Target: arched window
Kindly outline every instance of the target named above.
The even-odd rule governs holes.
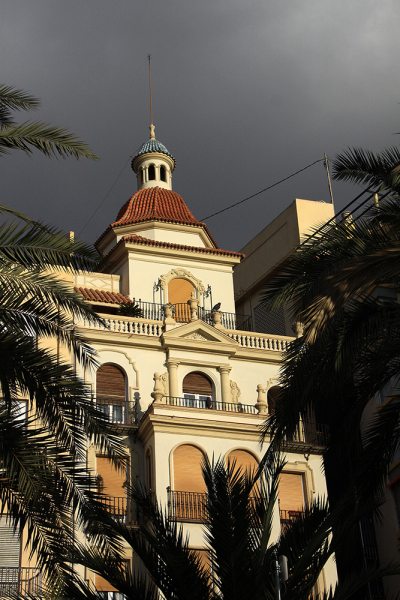
[[[127,423],[127,415],[125,373],[118,367],[111,364],[104,364],[98,370],[96,376],[96,400],[97,406],[107,417],[113,423]]]
[[[267,397],[268,411],[269,415],[273,415],[275,411],[275,407],[276,403],[279,399],[279,397],[281,393],[281,388],[278,386],[274,386],[268,390]]]
[[[235,468],[240,468],[243,472],[246,471],[249,475],[253,474],[258,467],[258,463],[254,455],[249,452],[241,449],[237,449],[230,452],[227,458],[228,466],[235,464]]]
[[[166,182],[166,172],[165,167],[161,165],[160,168],[160,180],[164,182]]]
[[[148,179],[151,180],[155,180],[155,169],[154,165],[150,165],[148,168]]]
[[[200,372],[192,372],[185,376],[182,386],[183,396],[186,400],[185,406],[201,408],[212,408],[213,402],[213,395],[212,382],[207,376]]]
[[[206,488],[202,473],[202,463],[204,456],[201,450],[195,446],[188,444],[184,444],[176,448],[173,453],[173,488],[170,500],[171,516],[179,520],[192,521],[202,521],[205,517]]]
[[[194,285],[186,279],[176,278],[170,281],[168,285],[168,303],[175,305],[175,320],[178,322],[185,323],[190,322],[191,316],[190,308],[187,302],[191,297],[191,293],[194,292]]]

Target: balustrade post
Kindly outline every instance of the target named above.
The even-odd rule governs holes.
[[[191,313],[191,321],[197,320],[198,318],[198,311],[199,299],[195,297],[195,296],[194,292],[191,293],[191,297],[188,301],[188,303]]]
[[[163,305],[164,318],[163,323],[163,329],[165,332],[175,328],[176,326],[176,322],[174,318],[173,313],[174,308],[172,304],[168,303]]]

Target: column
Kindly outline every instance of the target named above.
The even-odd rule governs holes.
[[[170,397],[179,397],[178,380],[178,376],[177,371],[180,361],[176,359],[171,358],[166,361],[169,377],[169,393]]]
[[[222,365],[217,368],[221,376],[221,387],[222,403],[232,403],[232,397],[231,392],[229,374],[230,376],[231,367],[227,365]]]

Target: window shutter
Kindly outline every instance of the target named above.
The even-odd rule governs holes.
[[[96,399],[99,404],[106,404],[121,405],[125,404],[125,377],[122,371],[116,366],[109,364],[105,364],[98,369],[96,377]]]
[[[183,381],[183,393],[199,394],[208,396],[212,396],[212,385],[210,380],[206,376],[201,373],[197,372],[194,372],[187,374]]]
[[[9,522],[5,516],[0,516],[0,567],[20,567],[20,538],[18,532],[14,532],[14,528],[10,521]]]
[[[281,473],[279,480],[278,493],[280,510],[285,511],[302,511],[304,508],[304,501],[303,478],[302,473]]]
[[[258,467],[258,463],[254,456],[250,453],[244,450],[237,449],[229,453],[228,458],[228,463],[235,461],[236,468],[240,467],[245,470],[249,473],[253,474]]]
[[[201,493],[205,493],[206,489],[205,483],[203,478],[201,465],[203,458],[203,454],[199,449],[194,446],[186,444],[182,445],[175,449],[173,456],[174,488],[177,491],[183,491]]]
[[[97,456],[97,474],[102,477],[103,493],[109,496],[120,497],[126,496],[125,483],[127,479],[126,460],[121,460],[122,469],[117,469],[111,461],[107,457],[101,456]]]
[[[191,294],[194,290],[194,286],[187,280],[177,278],[170,281],[168,285],[168,302],[172,304],[185,303],[191,298]]]

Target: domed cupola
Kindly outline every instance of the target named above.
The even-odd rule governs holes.
[[[153,124],[150,127],[151,134],[149,140],[143,144],[132,160],[132,168],[137,176],[137,180],[138,190],[154,187],[157,187],[172,190],[172,172],[175,170],[176,162],[174,158],[163,144],[156,140],[154,132],[155,128]]]

